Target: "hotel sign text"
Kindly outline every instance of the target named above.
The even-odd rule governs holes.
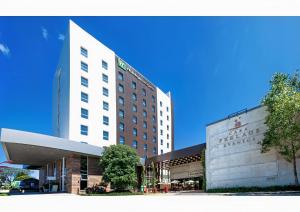
[[[118,66],[125,71],[127,71],[131,73],[133,75],[139,80],[141,81],[148,87],[152,90],[154,90],[153,86],[142,77],[135,71],[130,68],[126,63],[119,58],[118,59]]]

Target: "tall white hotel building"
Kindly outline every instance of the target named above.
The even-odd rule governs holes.
[[[70,20],[62,51],[55,75],[53,90],[53,121],[54,135],[60,137],[101,147],[116,144],[122,144],[129,145],[136,149],[139,156],[145,158],[172,151],[174,144],[173,107],[170,93],[164,93],[141,74],[119,57],[114,52]]]

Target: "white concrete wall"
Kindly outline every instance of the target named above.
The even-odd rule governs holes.
[[[70,39],[70,47],[69,51],[70,57],[70,65],[69,70],[70,74],[69,79],[70,83],[69,98],[69,134],[68,139],[81,142],[86,142],[93,145],[100,146],[107,146],[112,144],[116,144],[116,101],[115,68],[115,53],[109,49],[73,22],[69,21]],[[88,136],[81,135],[80,130],[80,125],[82,124],[88,126]],[[88,119],[81,118],[81,107],[87,109],[89,114]],[[87,103],[81,101],[81,91],[82,91],[88,94],[89,102]],[[87,78],[89,82],[88,88],[81,85],[81,76]],[[81,61],[82,61],[88,64],[88,73],[82,70],[81,69]],[[87,58],[81,55],[81,46],[88,50],[88,56]],[[103,125],[103,115],[109,116],[109,126]],[[104,96],[102,93],[102,88],[104,85],[109,91],[109,97]],[[109,141],[103,140],[103,130],[108,131],[109,133]],[[103,100],[109,103],[109,111],[103,110]],[[102,69],[102,59],[108,63],[108,70]],[[102,82],[102,73],[108,75],[108,83]],[[67,94],[64,98],[68,98]]]
[[[83,141],[96,146],[107,146],[112,144],[116,144],[116,101],[115,68],[115,53],[109,49],[74,23],[70,21],[70,68],[71,72],[70,77],[70,127],[70,139],[74,140]],[[80,135],[80,125],[82,124],[89,126],[88,132],[88,136]],[[89,113],[89,118],[87,119],[81,118],[81,107],[88,109]],[[81,90],[89,95],[89,102],[87,103],[81,101]],[[89,80],[89,87],[87,88],[81,85],[81,75]],[[87,63],[89,68],[88,73],[81,70],[80,63],[82,61]],[[88,50],[88,59],[81,55],[80,50],[81,46]],[[109,116],[109,126],[103,125],[103,115]],[[109,111],[102,110],[103,101],[109,102]],[[108,131],[109,133],[109,141],[103,140],[103,130]],[[109,91],[109,97],[104,96],[102,93],[102,87],[106,87]],[[102,60],[105,60],[108,64],[108,70],[102,69]],[[108,75],[108,83],[102,82],[102,73]]]
[[[247,186],[260,186],[283,185],[294,184],[294,179],[291,164],[287,163],[283,158],[274,151],[272,151],[262,154],[261,151],[261,145],[266,127],[264,123],[267,112],[265,107],[260,107],[242,114],[216,123],[206,127],[206,164],[207,186],[208,189],[217,188]],[[300,160],[298,160],[298,174],[300,174]]]
[[[53,82],[52,99],[52,110],[53,108],[52,118],[53,134],[55,136],[68,139],[69,137],[69,104],[70,82],[70,56],[69,54],[70,50],[69,27],[68,29],[65,38],[58,65],[55,74]]]
[[[172,112],[171,95],[170,93],[166,94],[163,92],[157,87],[156,89],[157,91],[157,126],[158,137],[157,141],[158,147],[158,155],[162,154],[161,153],[161,150],[163,150],[163,153],[170,152],[172,149],[172,139],[173,141],[172,134]],[[163,125],[161,127],[160,121],[162,120],[163,121]],[[163,135],[159,134],[162,129],[163,131]],[[163,145],[161,145],[161,138],[163,141]],[[160,111],[162,111],[162,116],[160,116]],[[169,124],[169,130],[166,129]],[[167,147],[167,143],[169,143],[169,148]],[[162,106],[160,106],[160,102],[162,102]],[[167,116],[169,116],[169,120],[167,120]],[[169,139],[167,139],[167,135],[169,135]],[[167,108],[168,106],[169,110],[167,112]]]

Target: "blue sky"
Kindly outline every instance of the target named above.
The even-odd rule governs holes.
[[[205,125],[219,119],[244,108],[250,108],[259,104],[263,96],[268,89],[268,83],[273,73],[277,71],[291,73],[300,67],[300,17],[294,17],[70,17],[79,25],[114,51],[158,86],[165,91],[171,90],[174,103],[175,123],[175,149],[205,142]],[[30,131],[52,135],[51,119],[52,115],[51,105],[52,87],[52,81],[63,41],[63,35],[66,31],[69,17],[0,17],[0,127]],[[0,149],[0,161],[4,160],[4,153]]]

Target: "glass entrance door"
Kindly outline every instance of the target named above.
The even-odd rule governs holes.
[[[85,190],[87,188],[88,176],[88,171],[87,156],[81,156],[80,163],[80,177],[81,175],[80,182],[80,190]]]

